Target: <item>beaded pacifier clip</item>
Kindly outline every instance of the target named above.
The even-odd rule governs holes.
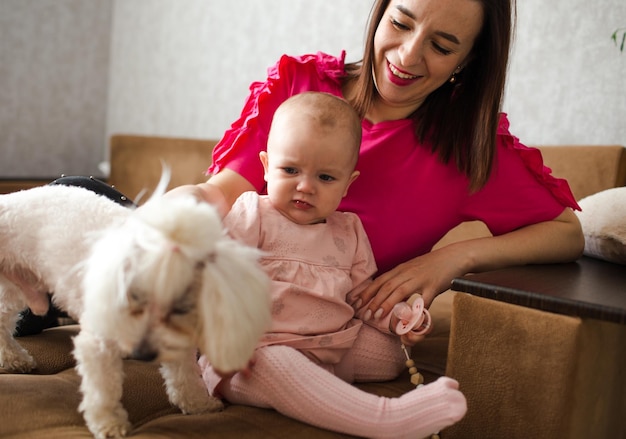
[[[396,326],[395,331],[397,335],[402,335],[412,331],[417,334],[422,334],[427,333],[431,325],[431,317],[429,312],[424,308],[424,300],[420,294],[414,294],[405,302],[401,302],[395,305],[392,312],[399,320]],[[401,343],[401,347],[405,355],[406,359],[405,363],[409,371],[411,383],[418,388],[424,385],[424,377],[419,372],[415,366],[415,362],[411,357],[405,345]],[[432,434],[430,439],[440,439],[439,433]]]

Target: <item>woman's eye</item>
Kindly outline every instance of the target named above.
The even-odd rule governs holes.
[[[448,55],[453,52],[441,46],[435,42],[433,42],[433,47],[435,50],[443,55]]]
[[[403,24],[397,20],[392,18],[391,21],[392,26],[400,30],[409,30],[409,27]]]

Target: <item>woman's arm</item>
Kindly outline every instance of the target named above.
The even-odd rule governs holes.
[[[454,243],[403,263],[378,277],[374,281],[361,295],[361,300],[365,303],[372,299],[369,308],[374,316],[379,318],[388,314],[395,304],[407,298],[414,293],[421,293],[428,308],[437,295],[448,289],[453,279],[471,272],[481,272],[515,265],[570,262],[581,256],[584,246],[584,239],[578,218],[571,209],[567,208],[554,220],[530,225],[500,236],[475,239]]]
[[[227,214],[235,201],[243,192],[255,190],[252,184],[242,176],[236,172],[229,169],[225,169],[213,176],[206,182],[195,185],[185,185],[177,187],[169,191],[165,196],[178,196],[182,194],[190,194],[196,197],[198,200],[207,202],[216,206],[222,218]]]

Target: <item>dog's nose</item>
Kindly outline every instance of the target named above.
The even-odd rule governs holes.
[[[152,361],[156,359],[158,355],[158,351],[151,347],[149,343],[143,342],[137,347],[133,350],[131,354],[131,358],[136,360],[148,362]]]

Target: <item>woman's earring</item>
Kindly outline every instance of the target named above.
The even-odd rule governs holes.
[[[457,80],[456,74],[457,75],[462,70],[461,66],[458,66],[452,74],[449,80],[450,83],[454,84]]]

